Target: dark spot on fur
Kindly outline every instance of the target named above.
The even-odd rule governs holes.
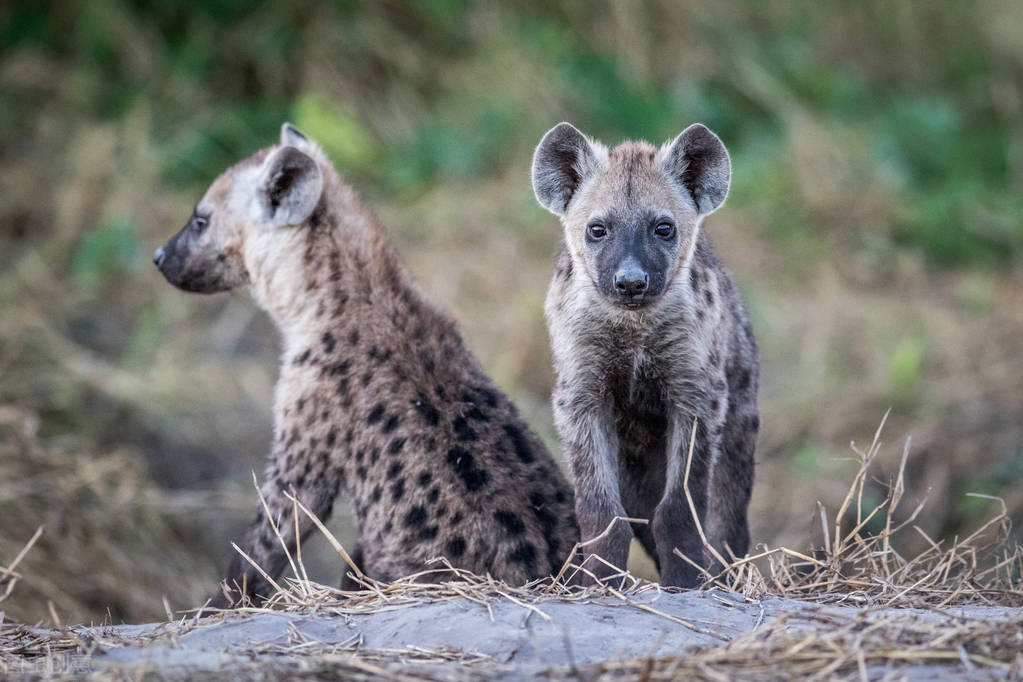
[[[702,308],[698,308],[696,312],[699,320],[702,321],[705,319],[705,312]]]
[[[387,449],[389,454],[393,456],[399,454],[403,449],[406,442],[406,438],[400,437],[392,440],[389,444]]]
[[[344,375],[349,372],[351,365],[351,360],[344,360],[344,361],[327,366],[324,367],[323,372],[335,377]]]
[[[357,346],[360,338],[360,334],[358,329],[353,329],[349,332],[348,339],[348,343],[352,346]]]
[[[381,489],[379,485],[374,487],[372,493],[371,498],[373,502],[379,502],[382,493]]]
[[[337,436],[337,431],[335,428],[331,428],[326,437],[326,444],[331,447],[335,444]]]
[[[402,477],[393,482],[392,489],[392,500],[395,502],[399,501],[403,497],[405,490],[405,481]]]
[[[396,429],[400,422],[400,418],[398,414],[394,414],[389,416],[382,428],[384,434],[390,433]]]
[[[423,525],[427,518],[427,513],[425,508],[421,506],[414,506],[406,513],[404,520],[404,525],[407,527],[417,527]]]
[[[434,393],[440,398],[444,398],[446,393],[444,387],[438,383],[434,388]]]
[[[386,476],[388,480],[393,480],[398,477],[402,470],[403,466],[401,462],[396,462],[391,465],[388,469]]]
[[[436,504],[439,498],[440,492],[439,487],[434,486],[428,493],[427,499],[430,504]]]
[[[699,286],[697,272],[695,268],[690,268],[689,275],[689,279],[690,285],[694,294],[698,292]]]
[[[326,353],[331,354],[335,350],[336,342],[333,336],[330,332],[323,332],[322,340]]]
[[[704,292],[705,299],[708,306],[714,306],[714,297],[712,292],[708,287]]]
[[[423,418],[428,426],[438,426],[440,416],[438,411],[421,393],[416,399],[412,401],[415,409]]]
[[[373,425],[379,422],[383,418],[385,409],[382,403],[377,403],[371,410],[366,420],[368,425]]]
[[[306,349],[302,354],[298,356],[294,362],[294,364],[299,365],[306,363],[310,359],[311,355],[311,349]]]
[[[475,430],[469,426],[465,418],[460,416],[453,421],[453,427],[458,440],[464,442],[471,442],[477,440],[478,436]]]
[[[492,409],[496,407],[498,403],[498,394],[493,390],[485,386],[480,386],[475,389],[485,405]]]
[[[743,370],[742,374],[740,375],[737,387],[739,391],[743,391],[749,388],[751,380],[751,376],[749,370]]]
[[[418,485],[422,487],[426,487],[431,483],[432,479],[432,473],[428,471],[423,471],[418,475],[417,480]]]
[[[461,523],[463,519],[463,515],[462,512],[456,512],[451,519],[451,525],[457,525]]]
[[[361,383],[364,388],[369,385],[373,376],[371,371],[365,371],[361,377]]]
[[[419,540],[430,540],[435,539],[438,533],[438,526],[434,525],[423,528],[419,533]]]
[[[445,550],[446,558],[453,559],[461,557],[464,553],[466,549],[466,542],[463,536],[455,536],[446,545]]]
[[[512,512],[505,510],[499,510],[494,513],[494,517],[498,522],[507,532],[510,536],[514,537],[525,534],[526,528],[521,518]]]
[[[357,475],[360,480],[365,480],[367,475],[367,469],[363,466],[358,466],[356,471]]]
[[[515,453],[523,463],[531,463],[536,459],[530,447],[525,435],[517,425],[513,424],[505,424],[504,429],[510,440],[512,448]]]
[[[522,541],[508,556],[509,561],[530,565],[534,564],[536,559],[537,553],[536,547],[531,543],[527,541]]]
[[[489,474],[484,470],[476,467],[473,455],[461,447],[455,446],[449,450],[447,457],[448,462],[470,492],[476,491],[486,486],[489,481]]]
[[[348,396],[350,390],[349,379],[346,377],[339,380],[336,389],[337,394],[343,398]]]

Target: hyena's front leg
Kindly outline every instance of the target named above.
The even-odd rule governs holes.
[[[255,519],[251,522],[239,547],[270,577],[276,579],[286,567],[288,553],[294,554],[296,543],[295,505],[285,494],[291,493],[322,521],[327,521],[339,488],[339,482],[323,472],[311,472],[301,464],[283,472],[273,465],[268,469],[268,479],[260,491],[266,503],[266,509],[260,504]],[[226,585],[212,600],[210,606],[217,608],[226,608],[238,603],[245,597],[256,599],[270,597],[274,589],[247,559],[236,552],[231,561],[224,581]],[[314,526],[309,518],[299,508],[298,513],[298,537],[304,538]],[[267,517],[267,508],[276,526],[277,533]]]
[[[664,492],[654,514],[652,529],[660,565],[661,585],[688,588],[700,585],[701,573],[694,565],[675,554],[676,549],[697,564],[703,565],[703,547],[685,491],[687,484],[697,514],[701,519],[705,517],[707,464],[706,440],[698,434],[689,467],[688,481],[686,477],[686,466],[690,453],[690,443],[693,425],[692,417],[679,412],[669,418],[666,477]]]
[[[618,442],[613,420],[608,409],[594,406],[586,401],[559,398],[555,400],[555,418],[574,480],[575,494],[575,508],[583,542],[591,541],[603,534],[602,538],[583,547],[584,567],[598,579],[602,580],[617,572],[612,566],[625,570],[633,530],[626,521],[615,521],[615,517],[626,517],[626,512],[621,501],[618,476]],[[583,584],[593,584],[593,578],[587,575],[582,578]],[[558,404],[569,406],[559,410]]]

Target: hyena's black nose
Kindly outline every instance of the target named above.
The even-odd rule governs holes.
[[[166,254],[165,253],[164,247],[161,246],[154,252],[153,261],[155,265],[159,268],[161,266],[165,259]]]
[[[620,295],[633,296],[643,294],[647,288],[649,283],[649,275],[639,267],[635,266],[629,266],[619,270],[615,275],[614,284],[617,291]]]

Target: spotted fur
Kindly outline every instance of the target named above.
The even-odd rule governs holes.
[[[339,496],[353,506],[361,537],[357,557],[368,576],[385,581],[423,570],[428,559],[444,556],[455,566],[519,585],[559,569],[577,538],[571,490],[548,450],[479,366],[451,318],[427,298],[413,282],[379,224],[332,167],[317,146],[286,124],[280,144],[257,153],[217,178],[195,210],[205,224],[196,232],[194,219],[157,254],[158,265],[172,284],[192,291],[217,291],[248,282],[257,301],[277,323],[283,338],[283,357],[274,400],[274,437],[262,492],[274,521],[290,548],[296,543],[289,490],[324,521]],[[287,558],[261,507],[240,545],[272,578],[281,573]],[[222,607],[244,595],[267,595],[271,586],[240,556],[235,556],[226,575],[227,588],[213,603]],[[298,533],[303,536],[312,526],[300,515]]]

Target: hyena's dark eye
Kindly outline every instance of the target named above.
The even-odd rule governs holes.
[[[201,233],[207,227],[208,223],[208,218],[198,215],[194,215],[192,219],[193,229],[197,232]]]
[[[607,232],[605,226],[596,223],[588,226],[587,229],[587,236],[593,240],[599,240],[606,236]]]
[[[655,227],[654,232],[656,236],[666,239],[672,239],[675,235],[676,229],[674,225],[668,222],[664,222],[662,221]]]

